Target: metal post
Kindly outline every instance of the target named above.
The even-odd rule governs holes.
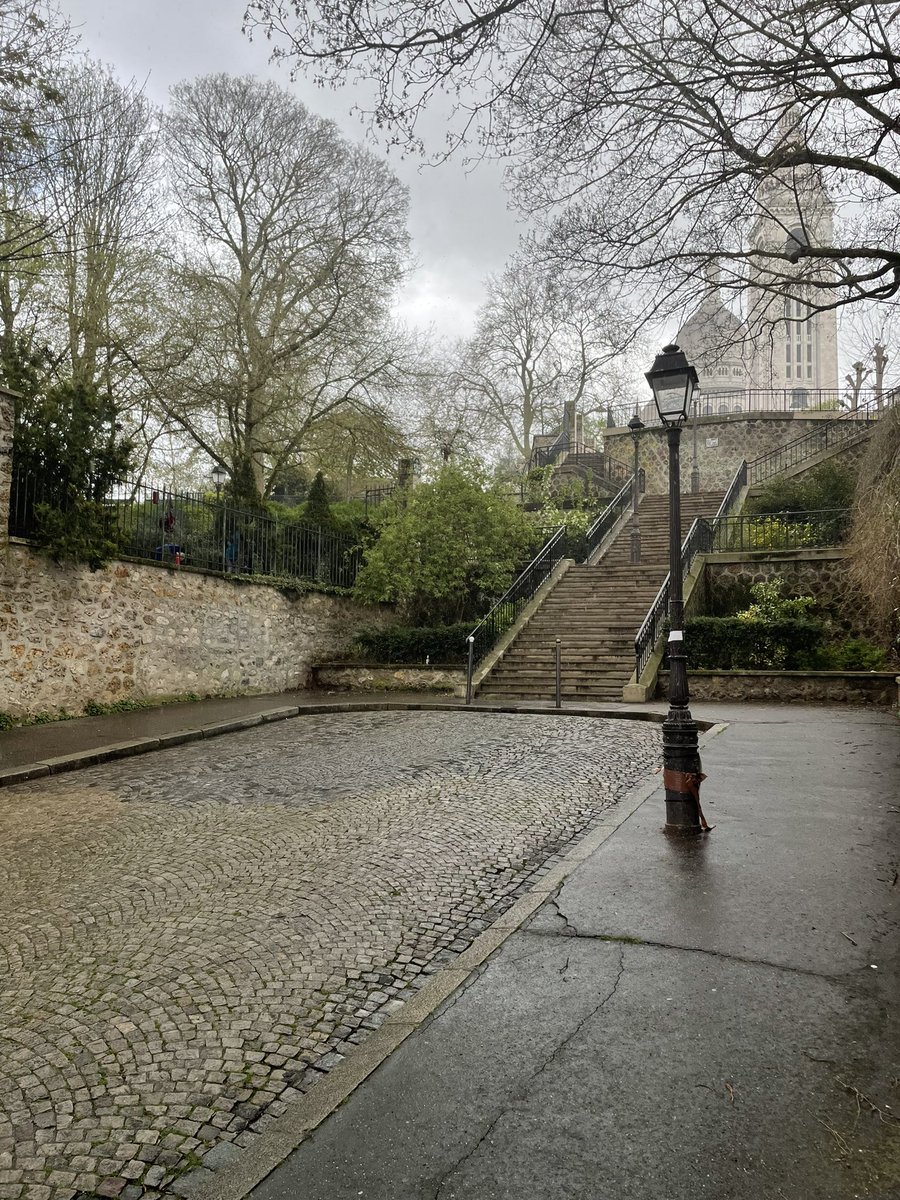
[[[701,767],[698,745],[698,730],[690,712],[683,628],[683,588],[681,550],[680,465],[679,449],[681,434],[680,425],[670,425],[667,429],[669,456],[670,547],[669,656],[669,710],[662,727],[664,779],[666,810],[665,833],[675,836],[693,836],[701,833],[699,794]]]
[[[692,425],[693,443],[691,477],[691,494],[697,494],[700,490],[700,475],[698,459],[697,422],[697,413],[698,399],[696,394],[693,399]]]
[[[555,646],[555,681],[556,685],[555,708],[561,708],[561,639],[557,636]]]
[[[630,563],[635,564],[641,563],[641,536],[638,509],[639,505],[640,471],[638,460],[638,438],[634,437],[634,463],[632,493],[632,524],[630,538]]]
[[[474,637],[470,634],[467,639],[468,645],[467,679],[466,686],[466,705],[471,704],[472,698],[473,673],[474,655]]]

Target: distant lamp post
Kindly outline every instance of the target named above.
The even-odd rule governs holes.
[[[697,373],[676,344],[664,347],[645,376],[652,389],[657,410],[667,433],[669,455],[670,559],[669,604],[669,710],[662,727],[666,818],[665,833],[675,836],[694,836],[704,831],[699,800],[699,790],[703,777],[699,755],[697,726],[690,713],[688,681],[684,649],[680,493],[680,439],[698,383]]]
[[[216,464],[211,471],[211,475],[216,492],[217,504],[220,500],[223,489],[228,477],[228,472],[222,465]],[[227,539],[227,523],[226,514],[223,507],[222,514],[221,559],[221,569],[224,574],[227,570]]]
[[[630,540],[630,563],[635,564],[641,563],[641,540],[638,511],[640,487],[639,468],[639,438],[644,425],[636,411],[628,424],[633,442],[633,470],[632,493],[632,520]]]
[[[697,494],[700,490],[700,474],[698,458],[698,432],[697,428],[699,397],[699,387],[693,395],[692,404],[692,461],[690,481],[691,494]]]

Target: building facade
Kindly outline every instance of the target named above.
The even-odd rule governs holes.
[[[802,268],[797,267],[797,285],[763,286],[764,265],[760,267],[746,290],[744,313],[736,313],[723,302],[717,290],[708,295],[680,329],[675,339],[698,370],[702,392],[713,398],[706,405],[710,412],[742,411],[741,393],[783,392],[784,408],[803,409],[821,402],[821,392],[838,393],[838,350],[835,311],[816,311],[816,306],[828,298],[802,281]],[[799,167],[763,182],[757,192],[757,214],[749,233],[749,247],[763,251],[788,252],[801,245],[832,245],[834,209],[817,173],[808,167]],[[790,262],[784,260],[785,271],[791,272]]]

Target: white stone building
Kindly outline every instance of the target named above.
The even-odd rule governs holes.
[[[675,339],[697,368],[709,413],[762,407],[761,396],[751,401],[747,393],[776,391],[783,394],[777,408],[801,409],[830,403],[821,393],[832,393],[834,400],[838,391],[837,323],[834,311],[816,311],[810,306],[824,299],[821,293],[812,293],[802,283],[778,293],[752,285],[745,293],[745,312],[739,316],[715,294],[708,296],[680,329]],[[762,183],[757,194],[758,214],[749,232],[750,245],[762,249],[788,249],[797,244],[833,244],[833,206],[815,170],[804,166]]]

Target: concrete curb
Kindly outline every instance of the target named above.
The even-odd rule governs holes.
[[[662,789],[661,774],[655,774],[637,786],[574,844],[570,851],[449,965],[431,976],[426,984],[348,1057],[315,1084],[312,1090],[292,1102],[285,1113],[270,1125],[254,1145],[242,1151],[238,1159],[211,1177],[207,1168],[199,1168],[197,1186],[187,1189],[191,1200],[242,1200],[265,1178],[371,1075],[403,1041],[430,1019],[538,909],[558,889],[571,873],[610,837],[653,795]],[[727,728],[727,723],[708,724],[700,740],[701,747]]]
[[[334,713],[376,711],[419,711],[498,713],[526,715],[530,714],[637,720],[663,723],[663,714],[639,710],[612,710],[572,706],[558,709],[554,706],[476,703],[468,706],[438,701],[374,701],[339,701],[280,707],[247,716],[122,742],[71,753],[0,771],[0,787],[10,786],[50,775],[60,774],[199,740],[247,730],[265,724],[301,716]],[[710,728],[709,722],[697,721],[701,731]]]

